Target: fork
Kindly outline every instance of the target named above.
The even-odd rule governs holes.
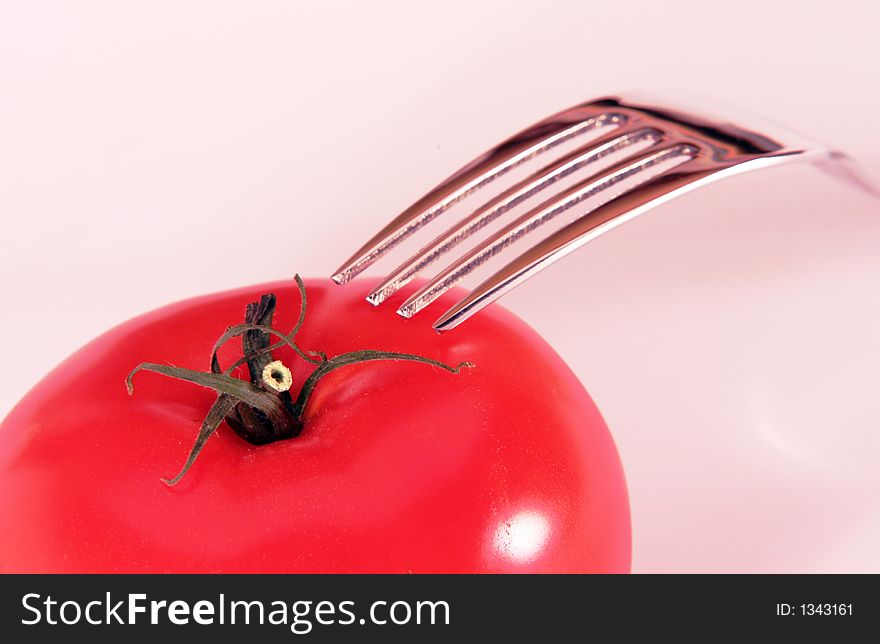
[[[669,105],[634,95],[608,97],[585,102],[551,116],[512,136],[463,167],[397,216],[348,259],[331,277],[338,285],[348,282],[400,243],[465,199],[480,191],[507,172],[564,144],[579,145],[484,202],[389,273],[365,298],[377,306],[477,231],[569,176],[577,181],[505,223],[499,230],[446,266],[401,304],[397,312],[407,318],[417,314],[464,277],[540,227],[571,209],[576,216],[505,264],[436,320],[432,327],[439,332],[450,330],[541,270],[597,237],[665,202],[698,187],[744,171],[792,161],[807,161],[876,195],[876,189],[858,174],[845,155],[774,125],[738,117]]]

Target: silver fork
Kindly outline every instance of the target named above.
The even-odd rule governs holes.
[[[331,278],[338,284],[346,283],[419,229],[510,170],[565,143],[582,143],[579,147],[548,164],[489,199],[396,268],[366,296],[368,301],[377,306],[471,235],[567,176],[579,180],[513,219],[481,243],[448,265],[402,304],[397,312],[407,318],[415,315],[476,268],[493,259],[496,255],[571,208],[576,212],[569,223],[529,247],[472,290],[433,324],[436,331],[448,331],[550,264],[592,240],[660,204],[700,186],[743,171],[786,162],[805,160],[876,195],[877,191],[851,167],[846,156],[779,127],[716,113],[712,116],[635,97],[614,96],[586,102],[557,113],[516,134],[467,164],[401,213],[358,250]]]

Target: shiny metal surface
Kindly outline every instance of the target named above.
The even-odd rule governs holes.
[[[569,175],[578,179],[577,183],[544,200],[447,265],[400,306],[397,313],[410,318],[466,276],[524,238],[537,236],[536,230],[563,213],[574,213],[567,225],[538,240],[491,275],[445,313],[432,325],[440,332],[452,329],[488,304],[577,248],[660,204],[693,189],[740,172],[785,162],[810,160],[831,174],[873,192],[875,188],[857,175],[846,156],[779,127],[716,108],[710,114],[706,109],[683,108],[642,98],[617,96],[586,102],[556,114],[512,136],[462,168],[400,214],[356,252],[332,276],[339,285],[350,280],[406,238],[462,200],[477,192],[485,194],[486,186],[510,170],[568,141],[587,139],[579,148],[548,164],[489,199],[394,270],[366,296],[376,306],[451,251],[466,238]]]

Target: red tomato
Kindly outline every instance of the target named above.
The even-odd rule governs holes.
[[[477,365],[456,375],[428,365],[405,362],[372,362],[339,369],[321,379],[304,413],[305,426],[301,436],[258,447],[247,443],[222,424],[181,482],[169,488],[159,478],[177,474],[216,393],[196,385],[145,371],[135,376],[135,394],[129,398],[123,381],[133,367],[143,360],[207,370],[212,345],[228,326],[241,323],[245,305],[270,290],[279,296],[274,327],[288,331],[296,320],[300,301],[293,280],[191,299],[145,314],[104,334],[67,359],[28,394],[0,426],[0,569],[4,572],[442,572],[628,572],[631,540],[627,497],[621,465],[609,432],[587,392],[558,355],[529,326],[495,305],[449,334],[432,333],[430,311],[407,321],[395,314],[395,301],[376,309],[363,302],[364,282],[340,287],[321,281],[308,282],[309,309],[297,342],[304,348],[335,354],[363,348],[415,353],[451,364],[467,360]],[[285,347],[274,354],[294,369],[294,391],[312,369]],[[225,347],[225,365],[241,350],[237,339]],[[448,293],[434,310],[439,311],[462,294]]]

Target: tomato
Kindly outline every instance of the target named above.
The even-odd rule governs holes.
[[[126,395],[125,376],[144,359],[207,371],[212,345],[228,326],[241,323],[245,305],[269,290],[277,294],[276,328],[289,330],[298,318],[299,296],[292,280],[195,298],[142,315],[98,337],[52,371],[23,399],[0,426],[0,570],[10,572],[628,572],[631,540],[627,495],[620,460],[603,419],[580,382],[550,346],[516,316],[494,305],[447,335],[432,332],[430,311],[407,321],[394,314],[395,300],[375,309],[363,301],[364,281],[341,287],[322,281],[307,281],[309,308],[296,342],[304,348],[334,355],[363,348],[410,352],[451,364],[470,360],[475,366],[455,374],[424,364],[391,361],[356,364],[329,373],[318,384],[303,413],[301,435],[262,446],[250,445],[222,423],[187,474],[172,488],[159,480],[178,472],[217,393],[198,385],[147,372],[136,374],[134,396]],[[273,354],[292,370],[295,391],[313,368],[284,346]],[[242,352],[239,341],[227,343],[221,354],[226,365]],[[443,310],[462,294],[449,292],[434,310]]]

